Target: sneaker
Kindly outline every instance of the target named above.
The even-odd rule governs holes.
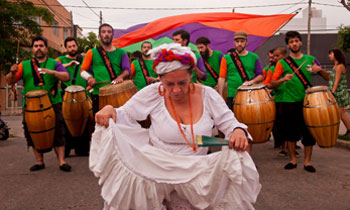
[[[60,170],[67,172],[70,172],[71,170],[71,166],[69,164],[65,163],[61,166],[59,166]]]
[[[296,151],[295,150],[295,155],[296,157],[300,157],[300,154]]]
[[[284,157],[288,155],[288,152],[282,150],[282,151],[279,152],[279,156]]]
[[[40,164],[42,165],[36,164],[34,165],[30,168],[30,171],[36,171],[40,170],[45,169],[45,164]]]

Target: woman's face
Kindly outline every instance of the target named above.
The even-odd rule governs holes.
[[[331,51],[329,54],[329,58],[332,62],[333,61],[335,60],[334,55],[335,54]]]
[[[170,96],[172,100],[177,101],[181,101],[187,95],[191,78],[191,76],[186,69],[180,69],[164,74],[160,79],[166,92],[166,94]]]

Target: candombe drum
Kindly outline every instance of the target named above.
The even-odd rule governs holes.
[[[105,106],[107,105],[111,105],[115,108],[117,108],[121,106],[127,102],[137,91],[136,87],[133,82],[134,81],[128,80],[126,80],[121,83],[117,84],[112,84],[104,86],[99,89],[99,109],[101,109]]]
[[[304,101],[303,112],[305,123],[308,129],[318,144],[322,148],[326,148],[334,146],[336,142],[338,136],[340,121],[340,114],[338,106],[335,99],[327,86],[316,86],[307,89]]]
[[[29,133],[34,145],[34,147],[38,152],[43,153],[48,152],[52,150],[54,138],[56,122],[56,118],[55,113],[48,95],[48,92],[45,90],[33,90],[35,91],[30,91],[25,94],[26,101],[25,108],[25,120]]]
[[[87,96],[85,90],[82,86],[73,85],[65,88],[65,94],[63,98],[62,109],[63,116],[66,124],[69,131],[73,137],[77,137],[82,135],[86,125],[89,115],[89,105]]]
[[[267,141],[274,125],[274,121],[276,116],[276,112],[275,103],[268,91],[265,85],[261,84],[254,84],[256,85],[247,86],[243,85],[238,88],[234,103],[234,113],[238,121],[247,125],[248,127],[248,131],[251,135],[253,139],[253,143],[263,143]]]

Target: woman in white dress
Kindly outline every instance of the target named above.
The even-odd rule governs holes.
[[[192,69],[195,65],[196,57],[189,47],[182,47],[177,44],[166,44],[152,50],[151,54],[155,59],[153,67],[160,78],[160,82],[147,86],[136,94],[122,107],[115,109],[111,106],[106,106],[96,114],[96,121],[98,125],[94,134],[90,154],[90,168],[99,179],[102,186],[102,196],[105,200],[105,209],[167,209],[171,210],[184,209],[253,209],[253,205],[260,190],[259,176],[252,160],[246,151],[250,136],[247,131],[247,126],[238,122],[218,93],[212,88],[191,83]],[[224,133],[229,142],[229,148],[224,148],[219,152],[207,155],[207,147],[198,147],[195,142],[195,135],[211,136],[214,125]],[[143,129],[137,124],[137,120],[145,120],[149,114],[152,123],[150,129]]]

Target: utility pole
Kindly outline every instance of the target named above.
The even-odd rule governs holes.
[[[307,28],[308,26],[307,42],[307,54],[310,55],[311,49],[310,45],[311,39],[311,21],[312,13],[311,8],[312,0],[309,0],[308,5],[308,23]]]
[[[76,32],[75,34],[73,19],[73,15],[72,11],[70,11],[71,25],[71,35],[72,37],[76,37]]]
[[[102,25],[102,11],[100,11],[100,25]]]

